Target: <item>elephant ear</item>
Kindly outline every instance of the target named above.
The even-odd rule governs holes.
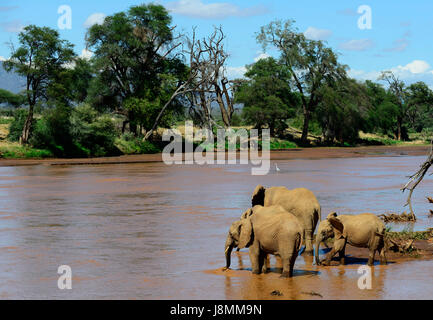
[[[241,219],[245,219],[252,215],[253,214],[253,210],[254,209],[250,208],[248,209],[242,214]]]
[[[250,218],[249,218],[242,220],[240,235],[238,246],[239,249],[242,249],[248,247],[253,238],[253,232],[252,223]]]
[[[330,218],[328,218],[328,220],[334,229],[335,235],[335,237],[338,239],[347,237],[346,236],[344,226],[341,222],[341,221],[336,218],[332,217]]]
[[[252,196],[252,207],[259,205],[264,206],[264,202],[265,194],[266,189],[261,185],[258,185],[255,189]]]
[[[330,213],[327,217],[327,219],[334,218],[338,217],[337,216],[337,213],[335,212]]]

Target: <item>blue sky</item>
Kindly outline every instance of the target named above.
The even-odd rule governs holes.
[[[233,76],[241,75],[246,64],[250,64],[263,55],[262,48],[255,42],[255,33],[259,31],[260,27],[276,19],[295,19],[297,28],[311,38],[326,40],[329,46],[339,53],[341,62],[349,66],[351,75],[359,79],[377,79],[381,70],[393,70],[401,79],[410,83],[420,80],[426,81],[433,88],[433,42],[430,38],[433,33],[433,1],[428,0],[403,1],[377,0],[354,1],[344,0],[321,1],[317,0],[299,1],[289,0],[244,0],[240,1],[220,0],[161,0],[155,1],[167,7],[173,17],[173,23],[180,30],[190,31],[196,25],[200,35],[204,36],[210,33],[214,25],[222,25],[227,35],[226,46],[230,54],[228,72]],[[60,30],[61,36],[75,44],[77,53],[81,54],[85,47],[84,38],[86,26],[97,22],[106,15],[125,10],[130,6],[150,1],[78,0],[42,0],[38,1],[22,0],[0,0],[0,59],[6,58],[10,55],[9,48],[5,43],[11,41],[17,44],[17,35],[23,26],[30,24],[57,28],[59,16],[58,9],[61,5],[69,5],[72,11],[72,28],[68,30]],[[362,15],[357,12],[361,5],[368,5],[372,12],[371,29],[359,29],[358,20]]]

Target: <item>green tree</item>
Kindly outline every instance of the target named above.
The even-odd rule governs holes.
[[[365,87],[354,79],[346,78],[332,83],[328,83],[322,86],[320,92],[320,101],[317,107],[316,116],[321,127],[325,142],[332,143],[336,140],[341,143],[346,142],[353,142],[357,140],[359,135],[359,131],[364,129],[364,120],[368,112],[369,100]]]
[[[150,101],[156,101],[160,99],[162,105],[170,99],[171,95],[167,93],[175,91],[180,80],[186,76],[187,69],[180,59],[172,53],[181,44],[175,41],[173,29],[170,25],[172,20],[165,8],[160,5],[150,4],[131,7],[127,12],[122,12],[106,17],[103,24],[91,26],[86,36],[87,45],[94,53],[93,60],[95,69],[100,71],[96,78],[92,81],[89,93],[89,101],[97,108],[106,107],[126,117],[124,125],[128,122],[131,130],[135,135],[137,131],[137,115],[132,108],[125,108],[125,103],[132,98],[143,99]],[[155,112],[160,111],[151,109]]]
[[[65,40],[60,40],[58,31],[45,27],[38,27],[34,25],[26,26],[18,36],[20,45],[16,50],[12,47],[11,58],[3,63],[5,70],[9,72],[13,71],[26,78],[26,96],[29,109],[20,140],[22,144],[28,143],[31,132],[31,126],[33,121],[34,107],[39,101],[49,100],[49,87],[55,83],[54,81],[59,72],[65,69],[68,63],[71,63],[75,55],[73,51],[73,45]]]
[[[407,120],[408,126],[417,132],[421,132],[424,128],[433,128],[433,91],[423,82],[418,82],[408,86],[406,90],[407,112],[406,110]]]
[[[380,84],[368,80],[364,83],[369,101],[368,106],[369,106],[365,120],[365,131],[375,133],[380,132],[384,134],[390,134],[394,135],[396,131],[397,118],[399,111],[397,104],[395,102],[395,98],[392,93],[388,91]]]
[[[22,94],[15,94],[7,90],[1,89],[0,87],[0,104],[4,103],[11,106],[16,107],[22,106],[25,103],[26,99],[24,95]]]
[[[287,84],[290,78],[290,73],[286,66],[280,64],[273,58],[269,58],[260,60],[254,64],[247,66],[247,71],[245,75],[249,80],[240,82],[235,92],[235,103],[244,103],[243,112],[243,116],[247,123],[254,125],[257,129],[267,125],[271,129],[271,134],[280,133],[285,130],[287,126],[285,121],[294,114],[295,109],[299,103],[296,95],[291,92],[290,88]]]
[[[406,97],[407,99],[405,84],[391,71],[383,71],[379,79],[387,82],[389,86],[388,90],[393,96],[393,103],[397,106],[396,127],[396,131],[395,135],[397,140],[404,140],[405,132],[404,123],[406,119],[407,111],[407,104]]]
[[[336,54],[321,41],[310,40],[305,37],[303,33],[298,32],[293,26],[294,20],[288,20],[284,22],[280,21],[275,21],[266,26],[262,27],[257,36],[258,42],[262,44],[264,49],[271,45],[281,53],[281,61],[289,70],[291,77],[290,81],[299,94],[303,110],[303,122],[302,135],[301,139],[303,143],[307,142],[309,122],[315,110],[319,103],[319,91],[322,85],[329,81],[344,77],[346,76],[346,67],[338,63]]]

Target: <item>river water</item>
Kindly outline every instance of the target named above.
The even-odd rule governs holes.
[[[201,166],[167,166],[162,163],[79,166],[55,166],[43,165],[0,168],[0,299],[288,299],[433,299],[432,261],[411,261],[373,267],[372,290],[358,290],[358,265],[331,267],[316,267],[310,257],[298,257],[295,267],[295,277],[281,280],[276,269],[265,275],[252,275],[247,252],[233,253],[231,271],[221,272],[224,262],[224,243],[228,227],[250,204],[250,195],[257,184],[268,186],[305,187],[310,189],[318,196],[324,218],[332,210],[341,214],[402,212],[406,197],[399,190],[409,174],[415,172],[425,157],[400,156],[390,157],[276,161],[281,172],[273,170],[266,176],[252,176],[249,165]],[[433,219],[428,218],[429,205],[424,198],[433,191],[433,178],[427,177],[414,193],[413,201],[418,220],[417,224],[391,225],[393,230],[411,229],[422,230],[433,225]],[[59,265],[69,265],[72,270],[72,290],[60,290],[57,285]],[[281,296],[270,295],[275,290],[281,291]]]

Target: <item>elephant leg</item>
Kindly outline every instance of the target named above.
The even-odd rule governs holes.
[[[339,250],[340,265],[344,265],[346,264],[345,261],[345,245],[341,250],[340,252]]]
[[[313,230],[311,229],[306,229],[304,233],[305,247],[305,249],[304,254],[309,256],[314,254],[313,249]]]
[[[260,260],[260,264],[261,272],[265,274],[268,272],[269,258],[268,254],[261,252],[259,260]]]
[[[380,257],[380,263],[381,265],[385,265],[387,264],[387,260],[385,254],[385,246],[382,244],[378,251],[379,251]]]
[[[251,263],[252,271],[253,274],[260,274],[261,270],[260,265],[260,249],[257,247],[250,247],[249,254],[250,259]]]
[[[341,260],[341,251],[345,251],[344,250],[345,248],[346,243],[344,239],[337,239],[339,240],[334,240],[334,245],[332,249],[328,254],[325,261],[324,260],[322,264],[326,266],[329,265],[330,265],[332,259],[335,255],[336,253],[340,253],[340,262]],[[343,256],[344,254],[344,252],[343,252]]]
[[[293,276],[293,268],[296,257],[293,257],[293,255],[289,255],[291,256],[286,256],[282,257],[283,266],[283,270],[281,276],[283,278],[288,278]]]
[[[324,261],[323,261],[320,263],[324,266],[329,266],[331,262],[332,259],[337,252],[335,249],[336,248],[332,248],[330,252],[327,255]]]
[[[377,249],[370,249],[368,262],[368,266],[372,266],[374,265],[374,261],[376,250]]]

